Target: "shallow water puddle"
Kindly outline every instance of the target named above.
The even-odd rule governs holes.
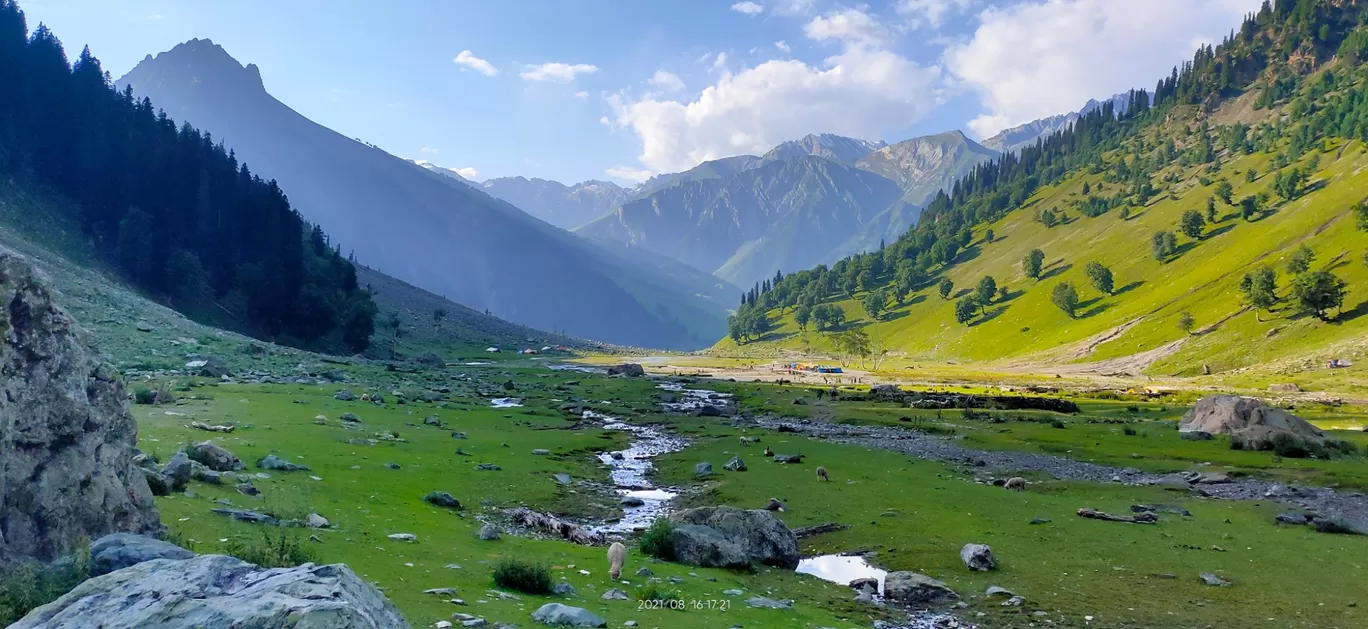
[[[869,564],[864,556],[824,555],[801,559],[796,571],[846,586],[856,579],[873,578],[878,580],[878,592],[882,594],[887,571],[880,569]]]
[[[507,408],[522,407],[523,405],[518,398],[495,398],[490,401],[493,408]]]

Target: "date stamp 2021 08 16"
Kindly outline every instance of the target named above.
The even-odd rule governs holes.
[[[689,600],[675,599],[655,599],[653,600],[642,600],[638,602],[638,611],[647,610],[666,609],[696,611],[729,611],[732,601],[725,599],[693,599]]]

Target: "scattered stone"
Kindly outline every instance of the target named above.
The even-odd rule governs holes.
[[[144,468],[138,468],[143,476],[145,485],[149,488],[150,494],[154,496],[168,496],[172,494],[173,490],[173,485],[171,479],[160,472]]]
[[[485,524],[477,533],[478,538],[482,540],[489,541],[498,540],[500,536],[499,531],[493,525]]]
[[[1139,513],[1151,512],[1160,513],[1166,513],[1190,517],[1192,516],[1191,512],[1187,509],[1179,505],[1173,504],[1161,504],[1147,505],[1137,504],[1130,507],[1132,512]]]
[[[941,582],[919,573],[908,571],[889,572],[885,577],[885,598],[893,602],[912,606],[936,604],[950,602],[959,598],[958,594]]]
[[[475,469],[479,471],[499,471],[503,468],[495,464],[489,463],[484,463],[477,465]]]
[[[1281,523],[1293,525],[1305,525],[1311,522],[1304,514],[1290,513],[1283,513],[1277,515],[1275,518],[1276,521]]]
[[[1030,522],[1031,525],[1041,525],[1050,523],[1052,519],[1041,517],[1034,517]]]
[[[773,459],[775,463],[786,464],[797,464],[802,462],[804,455],[802,454],[794,454],[790,455],[784,454],[775,454]]]
[[[553,475],[553,479],[557,484],[562,485],[570,485],[573,479],[572,479],[571,475],[564,473],[557,473]]]
[[[732,507],[719,506],[680,510],[670,515],[670,520],[676,525],[671,537],[678,562],[688,565],[735,568],[745,567],[752,561],[788,569],[796,568],[800,559],[797,536],[769,511],[759,510],[745,510]]]
[[[1206,572],[1202,572],[1199,576],[1202,581],[1209,586],[1228,586],[1232,583],[1212,573]]]
[[[147,561],[158,559],[182,560],[194,557],[194,553],[173,544],[145,536],[127,533],[113,533],[96,540],[90,547],[91,577],[99,576]]]
[[[849,582],[848,586],[854,590],[873,595],[878,593],[879,582],[877,578],[866,577],[855,579]]]
[[[744,461],[738,457],[733,457],[724,465],[724,469],[735,472],[744,472],[748,469]]]
[[[698,408],[695,415],[702,417],[722,417],[726,415],[725,410],[718,406],[710,404],[704,404]]]
[[[533,455],[542,456],[546,456],[550,454],[550,449],[535,449],[531,451]]]
[[[1303,391],[1299,386],[1294,383],[1275,383],[1268,387],[1268,392],[1281,393],[1295,393]]]
[[[552,587],[552,593],[556,595],[565,596],[575,596],[577,593],[576,589],[569,583],[563,581],[556,584]]]
[[[794,529],[795,535],[799,540],[819,535],[848,529],[847,525],[834,522],[823,523]]]
[[[775,609],[792,609],[793,601],[788,599],[780,600],[776,600],[765,597],[751,597],[746,600],[746,604],[750,607],[756,608]]]
[[[356,415],[352,413],[343,413],[340,417],[341,421],[349,423],[360,423],[361,419]]]
[[[240,493],[250,496],[260,496],[261,494],[260,490],[250,483],[244,482],[235,485],[235,489]]]
[[[639,507],[644,506],[645,503],[643,499],[635,496],[625,496],[621,499],[620,504],[626,507]]]
[[[1116,522],[1146,524],[1158,523],[1158,517],[1152,513],[1141,513],[1134,516],[1118,516],[1087,508],[1080,508],[1076,514],[1081,517]]]
[[[965,545],[962,549],[960,555],[962,561],[966,567],[972,571],[989,571],[996,568],[996,560],[989,545],[971,543]]]
[[[711,475],[713,472],[711,463],[707,462],[701,462],[696,464],[694,473],[696,477]]]
[[[272,454],[264,457],[256,462],[256,466],[261,469],[265,469],[281,471],[308,471],[308,466],[299,465]]]
[[[641,567],[634,573],[638,576],[649,577],[654,576],[654,573],[647,567]]]
[[[737,589],[729,589],[723,591],[723,594],[729,596],[739,596],[743,594],[743,590]]]
[[[338,400],[343,401],[352,401],[356,399],[355,395],[349,391],[344,389],[337,392],[333,397]]]
[[[191,460],[199,463],[216,472],[235,471],[243,469],[243,464],[239,458],[228,450],[210,441],[207,441],[190,446],[187,450],[187,455]]]
[[[606,627],[608,623],[604,619],[583,608],[569,606],[558,603],[549,603],[542,606],[532,613],[533,620],[548,625],[561,625],[573,627]]]
[[[251,523],[270,525],[278,525],[279,523],[277,519],[271,516],[254,511],[238,509],[225,509],[215,508],[210,511],[220,515],[228,516],[236,520]]]
[[[1018,596],[1012,596],[1007,600],[1000,604],[1005,607],[1020,607],[1025,601],[1024,597]]]
[[[202,483],[220,485],[223,483],[221,473],[212,470],[196,462],[192,470],[191,478]]]
[[[312,513],[307,516],[306,523],[309,528],[330,528],[330,522],[322,516],[316,513]]]
[[[1014,593],[1004,588],[995,585],[988,587],[985,593],[985,597],[991,598],[994,597],[1015,597]]]
[[[171,481],[173,489],[178,491],[184,488],[190,479],[192,471],[192,462],[188,456],[183,452],[177,452],[162,468],[161,473],[167,477]]]
[[[423,500],[428,503],[436,506],[454,509],[461,509],[461,503],[447,492],[437,491],[433,491],[424,496]]]
[[[645,370],[640,364],[630,363],[624,363],[616,366],[609,367],[607,372],[609,376],[620,375],[627,377],[640,377],[645,375]]]
[[[629,597],[626,592],[620,589],[614,588],[606,591],[601,598],[604,600],[629,600]]]
[[[468,439],[467,433],[463,432],[452,432],[451,437],[457,439]]]
[[[1316,532],[1337,534],[1360,535],[1368,535],[1368,529],[1365,529],[1347,520],[1338,518],[1316,518],[1312,524]]]
[[[433,588],[424,590],[424,594],[443,596],[453,596],[455,592],[454,588],[446,587],[441,588]]]
[[[522,526],[541,531],[549,535],[569,540],[580,545],[600,545],[603,541],[602,535],[586,527],[559,519],[551,515],[539,513],[525,507],[519,507],[511,513],[513,521]]]
[[[407,541],[409,542],[416,541],[416,535],[412,534],[404,533],[396,533],[387,535],[389,539],[397,541]]]

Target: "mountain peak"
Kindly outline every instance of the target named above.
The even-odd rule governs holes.
[[[767,160],[783,160],[808,155],[820,157],[844,163],[849,163],[885,146],[885,142],[864,140],[827,133],[809,134],[798,140],[783,142],[765,154],[762,159]]]
[[[138,83],[156,76],[163,80],[190,80],[194,82],[216,81],[228,84],[240,89],[247,89],[264,93],[265,89],[259,68],[254,64],[243,65],[221,46],[209,39],[193,38],[155,56],[148,55],[119,82],[124,83]]]

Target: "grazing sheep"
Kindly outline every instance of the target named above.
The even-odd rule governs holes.
[[[372,399],[368,393],[363,393],[359,399],[364,402],[368,402]]]
[[[749,445],[758,441],[758,438],[753,438],[743,436],[739,437],[740,446],[745,446]]]
[[[816,474],[819,480],[824,481],[830,481],[827,469],[824,467],[820,466],[816,468]]]
[[[764,508],[769,511],[785,511],[785,508],[782,502],[781,502],[776,498],[771,498],[767,504]]]
[[[621,574],[625,560],[627,551],[625,546],[619,542],[615,542],[608,547],[607,556],[609,563],[609,572],[610,578],[616,580]]]
[[[763,456],[768,457],[773,457],[774,453],[769,446],[766,446],[763,453]]]
[[[1004,485],[1006,489],[1014,491],[1025,491],[1028,482],[1023,478],[1019,477],[1013,477],[1008,479]]]

